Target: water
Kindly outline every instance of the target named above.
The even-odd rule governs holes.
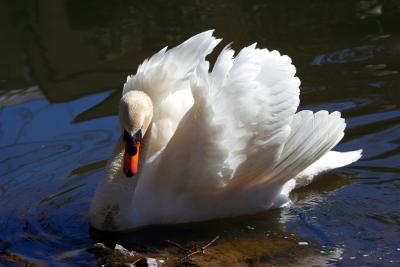
[[[214,1],[133,3],[129,1],[65,1],[18,1],[1,4],[0,12],[2,40],[0,44],[1,61],[0,66],[0,265],[22,266],[33,264],[40,266],[95,265],[100,259],[85,250],[96,242],[104,242],[111,246],[117,242],[148,255],[173,261],[182,257],[181,251],[164,240],[173,240],[185,246],[203,245],[219,234],[221,238],[207,250],[207,254],[195,257],[196,262],[203,265],[233,265],[272,264],[283,265],[400,266],[400,108],[400,63],[400,3],[391,0],[337,1],[233,1],[215,5]],[[208,28],[216,28],[216,35],[233,44],[235,50],[256,40],[260,46],[276,49],[292,57],[302,81],[301,109],[340,111],[347,120],[346,136],[337,148],[341,151],[364,148],[362,161],[324,175],[312,184],[292,193],[293,205],[251,216],[196,224],[148,228],[131,234],[110,235],[91,230],[88,224],[89,203],[119,133],[116,114],[117,103],[126,75],[134,71],[141,61],[166,45],[175,45],[192,35]]]

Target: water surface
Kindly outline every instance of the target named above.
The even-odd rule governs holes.
[[[22,266],[96,265],[100,259],[85,250],[96,242],[103,242],[110,246],[119,243],[148,255],[174,263],[182,257],[182,252],[164,240],[173,240],[187,247],[205,244],[217,235],[221,238],[208,249],[206,254],[193,258],[199,265],[281,265],[400,266],[400,95],[399,91],[400,81],[400,5],[394,1],[367,0],[359,1],[233,1],[217,4],[212,1],[197,1],[137,3],[130,1],[66,1],[18,1],[1,4],[0,81],[0,264]],[[292,193],[293,205],[255,215],[203,223],[149,228],[130,234],[109,235],[90,229],[88,223],[89,203],[119,134],[117,115],[117,104],[126,75],[135,71],[140,62],[166,45],[174,46],[197,32],[216,28],[216,34],[237,49],[257,41],[259,46],[278,50],[292,57],[302,82],[301,109],[341,111],[348,124],[346,135],[336,150],[343,151],[364,148],[362,161],[324,175],[310,185]]]

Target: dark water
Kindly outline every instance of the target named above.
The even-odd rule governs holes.
[[[279,265],[400,266],[400,260],[400,34],[400,2],[388,0],[338,1],[228,1],[224,4],[211,1],[154,1],[150,3],[127,1],[21,1],[2,1],[0,8],[0,198],[0,265],[32,266],[95,265],[99,258],[85,250],[96,242],[104,242],[111,246],[117,242],[146,254],[172,262],[182,256],[178,250],[163,240],[170,239],[186,246],[203,245],[217,235],[221,237],[205,254],[195,258],[200,265]],[[233,44],[236,49],[256,41],[260,46],[278,50],[292,57],[302,81],[301,109],[341,111],[348,123],[346,136],[337,149],[341,151],[364,148],[364,155],[361,161],[325,175],[307,187],[292,193],[294,205],[252,216],[198,224],[150,228],[127,235],[107,235],[91,230],[88,225],[88,211],[89,203],[118,135],[116,107],[126,75],[134,71],[141,61],[166,45],[175,45],[196,33],[211,28],[216,28],[216,35]]]

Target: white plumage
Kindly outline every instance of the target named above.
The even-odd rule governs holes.
[[[104,230],[126,230],[150,224],[180,223],[247,214],[264,210],[282,204],[282,189],[285,184],[285,196],[287,201],[288,188],[293,188],[296,181],[309,181],[318,173],[349,164],[361,158],[361,150],[343,153],[331,151],[344,135],[345,123],[338,112],[320,111],[316,113],[309,111],[296,112],[299,102],[299,91],[300,81],[295,75],[295,69],[288,56],[282,56],[277,50],[258,49],[255,44],[244,48],[234,57],[234,51],[226,46],[218,57],[211,72],[205,58],[221,40],[212,37],[212,30],[194,36],[180,45],[169,50],[165,48],[140,65],[136,74],[128,77],[122,94],[135,90],[145,92],[153,102],[153,115],[150,130],[146,133],[148,150],[139,175],[127,179],[122,171],[123,145],[119,144],[107,168],[106,174],[98,188],[91,207],[91,224],[96,228]]]

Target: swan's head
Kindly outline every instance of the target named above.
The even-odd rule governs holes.
[[[123,165],[123,171],[127,177],[131,177],[137,173],[139,169],[142,141],[148,130],[153,116],[153,106],[150,97],[142,91],[133,90],[126,93],[121,98],[119,106],[119,116],[123,142],[125,147]]]

